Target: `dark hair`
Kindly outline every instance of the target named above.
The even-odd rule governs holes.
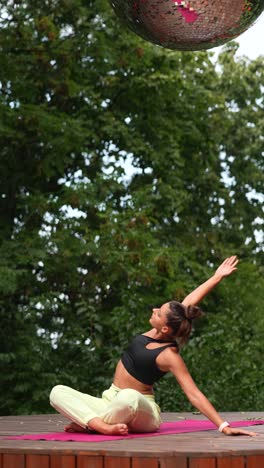
[[[192,321],[197,318],[201,317],[204,313],[198,306],[190,305],[185,307],[182,303],[175,301],[171,301],[169,304],[169,311],[167,314],[167,324],[172,330],[172,334],[173,338],[176,338],[180,346],[182,346],[187,342],[189,337],[192,330]]]

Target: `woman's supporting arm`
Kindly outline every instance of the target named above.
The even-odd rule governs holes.
[[[191,376],[183,360],[179,354],[173,353],[173,356],[171,352],[171,357],[169,360],[169,364],[168,368],[173,374],[176,378],[183,391],[192,405],[212,422],[219,428],[225,422],[224,420],[216,410],[207,398],[199,389],[196,385]],[[227,435],[246,435],[253,436],[258,435],[254,432],[241,429],[233,428],[226,426],[220,431]]]

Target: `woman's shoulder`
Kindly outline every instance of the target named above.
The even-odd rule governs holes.
[[[175,347],[173,346],[168,347],[161,352],[158,356],[156,360],[157,363],[160,369],[165,372],[168,372],[176,365],[178,357],[180,356],[178,346],[176,345]]]

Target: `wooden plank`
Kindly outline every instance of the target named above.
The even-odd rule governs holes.
[[[247,456],[246,461],[246,468],[260,468],[264,467],[264,455],[249,455],[251,456]]]
[[[50,462],[50,468],[75,468],[75,456],[71,455],[51,455]]]
[[[38,456],[43,455],[51,456],[55,455],[76,457],[75,468],[77,468],[77,457],[81,455],[87,457],[91,456],[90,460],[95,466],[104,467],[108,456],[115,459],[118,464],[121,458],[131,458],[131,468],[132,468],[132,458],[139,460],[134,462],[134,466],[142,464],[142,457],[147,460],[143,464],[145,468],[150,460],[154,459],[154,466],[157,466],[157,460],[167,468],[171,468],[175,456],[175,462],[180,463],[178,457],[182,456],[192,460],[193,467],[199,458],[216,458],[214,468],[217,468],[217,460],[230,458],[233,465],[240,462],[234,458],[244,457],[245,468],[264,468],[263,458],[263,442],[264,426],[258,425],[252,429],[259,433],[262,437],[250,438],[243,437],[237,438],[219,437],[218,431],[197,432],[194,438],[193,433],[187,433],[157,437],[149,437],[129,440],[107,441],[101,443],[61,442],[48,441],[44,442],[0,439],[0,454],[2,454],[2,468],[6,468],[3,463],[3,454],[12,456],[21,454],[22,458],[17,458],[16,468],[26,468],[26,454]],[[0,418],[0,436],[35,433],[63,431],[65,423],[62,416],[58,414],[51,415],[11,416]],[[264,413],[253,412],[243,414],[235,413],[225,414],[224,419],[232,421],[260,417],[264,420]],[[172,421],[183,419],[202,419],[200,415],[193,415],[189,413],[163,413],[163,419]],[[57,459],[54,464],[58,463],[63,465],[64,461]],[[79,462],[79,466],[87,464],[85,460]],[[40,468],[40,464],[36,463],[34,468]],[[113,460],[109,460],[109,465],[113,464]],[[49,466],[51,468],[51,458]]]
[[[2,467],[5,468],[24,468],[25,466],[25,458],[23,454],[3,454],[2,459]]]
[[[189,461],[189,468],[216,468],[216,462],[215,458],[191,458]]]
[[[244,457],[234,457],[230,456],[230,457],[217,458],[217,468],[244,468],[245,466],[245,461]]]
[[[145,457],[139,458],[133,457],[132,460],[132,467],[130,468],[158,468],[158,459],[156,458],[149,458]]]
[[[28,454],[30,455],[26,455],[26,463],[25,468],[49,468],[49,463],[50,459],[49,455],[36,455]]]
[[[101,456],[80,455],[79,455],[77,457],[77,468],[103,468],[103,457]]]
[[[187,458],[183,456],[180,456],[176,457],[165,457],[160,458],[159,463],[159,467],[162,468],[187,468],[188,464]]]
[[[130,468],[131,461],[130,457],[114,457],[108,456],[110,457],[105,457],[104,462],[104,468]]]

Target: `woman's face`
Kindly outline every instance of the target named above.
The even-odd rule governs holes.
[[[153,308],[152,310],[152,314],[149,321],[153,328],[156,328],[159,332],[162,328],[167,326],[167,314],[169,311],[169,303],[165,303],[159,308]]]

